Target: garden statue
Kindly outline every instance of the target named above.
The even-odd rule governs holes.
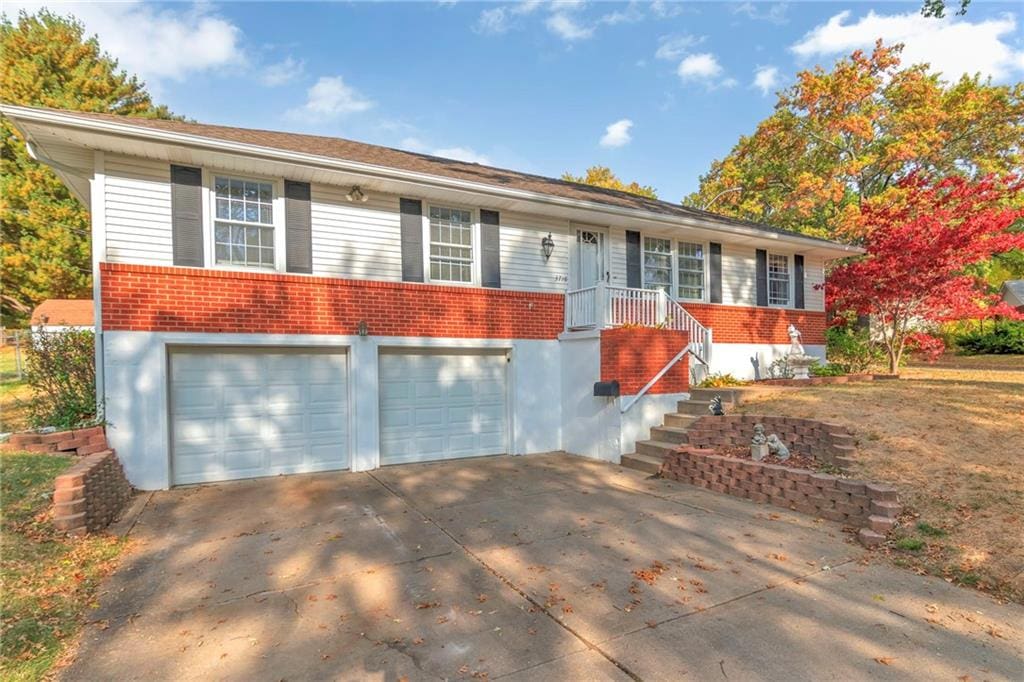
[[[768,441],[764,431],[764,426],[761,424],[755,424],[754,429],[754,434],[751,441],[751,458],[755,461],[761,461],[769,454]]]
[[[768,436],[766,445],[770,453],[775,455],[781,461],[785,461],[789,459],[790,453],[786,445],[781,442],[776,434],[774,433]]]
[[[754,371],[754,377],[755,381],[761,381],[760,366],[760,361],[757,355],[750,357],[750,361],[753,367]]]
[[[791,341],[789,355],[805,355],[805,350],[801,342],[802,334],[793,324],[789,324],[787,332]]]
[[[709,405],[709,410],[713,416],[724,416],[725,414],[722,404],[722,398],[720,395],[716,395]]]
[[[809,379],[809,367],[816,362],[817,358],[807,355],[801,341],[802,334],[791,323],[788,328],[788,332],[791,342],[789,352],[786,358],[786,363],[791,370],[795,379]]]

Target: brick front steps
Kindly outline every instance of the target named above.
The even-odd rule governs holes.
[[[847,479],[827,474],[718,455],[713,448],[748,445],[754,423],[763,423],[768,433],[777,433],[793,452],[830,464],[845,473],[854,463],[853,437],[842,426],[813,420],[773,416],[740,415],[712,416],[708,408],[715,396],[720,395],[726,411],[741,403],[745,389],[691,389],[691,400],[679,401],[676,413],[666,414],[663,426],[651,428],[651,439],[636,442],[636,452],[622,457],[622,466],[762,503],[767,503],[859,528],[858,539],[866,546],[874,546],[884,541],[901,509],[894,487]]]

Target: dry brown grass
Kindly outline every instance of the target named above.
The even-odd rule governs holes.
[[[1024,603],[1024,358],[1011,356],[982,357],[948,357],[933,366],[917,365],[905,369],[899,381],[801,388],[750,398],[740,411],[821,419],[844,424],[856,435],[862,477],[896,484],[909,514],[903,518],[889,551],[881,555],[899,564],[993,592]]]

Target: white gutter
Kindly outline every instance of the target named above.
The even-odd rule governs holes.
[[[710,223],[724,232],[750,237],[772,239],[853,254],[864,253],[859,247],[719,222],[712,216],[703,221],[686,216],[670,216],[660,213],[583,200],[578,200],[525,190],[497,187],[493,185],[372,164],[219,139],[138,126],[127,123],[80,118],[73,114],[9,105],[0,105],[0,112],[11,118],[34,122],[165,143],[181,146],[199,148],[348,172],[384,179],[396,179],[440,188],[460,190],[584,210],[589,210],[652,221],[670,226],[708,229]]]

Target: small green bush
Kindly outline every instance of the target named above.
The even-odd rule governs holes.
[[[737,386],[742,386],[747,384],[748,382],[737,378],[728,373],[712,373],[700,382],[698,387],[703,388],[717,388]]]
[[[1024,321],[1005,321],[996,324],[994,328],[982,332],[974,331],[957,336],[954,341],[961,353],[968,355],[991,354],[1024,354]]]
[[[95,362],[95,342],[93,332],[84,330],[62,332],[36,332],[31,338],[31,343],[26,346],[26,359],[25,380],[33,390],[33,396],[28,405],[29,420],[35,427],[50,426],[61,428],[70,428],[97,421]]]
[[[840,327],[829,327],[826,332],[826,353],[829,363],[841,367],[844,373],[861,373],[866,371],[874,364],[880,363],[883,358],[883,353],[877,343],[871,341],[869,330],[865,329],[858,329],[849,325]]]
[[[921,521],[916,524],[916,528],[921,534],[932,537],[943,537],[947,535],[946,531],[940,528],[933,526],[927,522]]]
[[[809,367],[809,373],[813,376],[823,377],[836,376],[843,376],[848,373],[842,366],[832,363],[827,363],[823,365],[816,362]]]

